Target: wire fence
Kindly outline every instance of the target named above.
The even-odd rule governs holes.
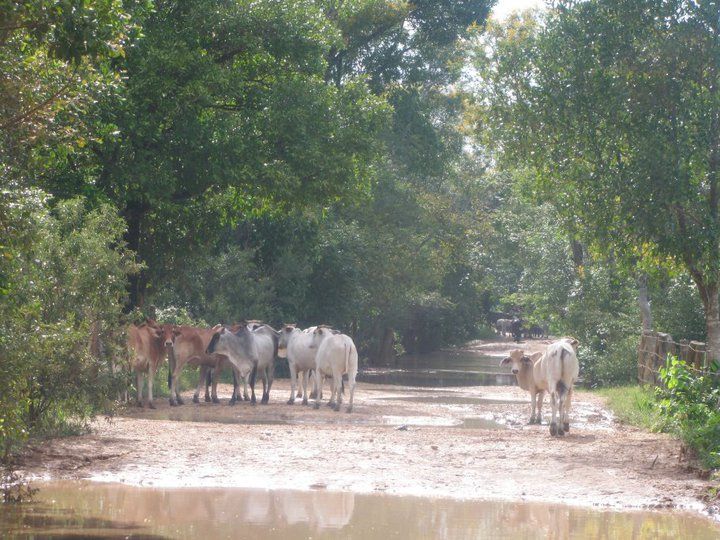
[[[684,361],[690,370],[699,374],[707,374],[709,370],[712,356],[706,344],[702,342],[683,340],[675,342],[669,334],[657,332],[643,332],[638,349],[638,381],[642,384],[661,385],[659,370],[666,366],[668,357],[675,356]]]

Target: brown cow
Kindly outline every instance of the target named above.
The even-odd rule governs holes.
[[[148,407],[154,409],[153,398],[153,380],[159,366],[165,360],[167,353],[167,345],[172,344],[173,334],[173,326],[168,324],[158,325],[154,320],[150,319],[140,325],[131,325],[128,329],[128,339],[127,344],[130,357],[130,367],[136,373],[137,389],[137,406],[143,407],[142,391],[143,387],[143,376],[147,377],[148,395]]]
[[[188,364],[201,367],[200,378],[192,401],[198,402],[200,390],[204,384],[208,367],[218,372],[226,362],[226,357],[219,354],[205,352],[214,334],[224,327],[217,325],[212,328],[199,328],[187,326],[179,326],[174,328],[175,336],[169,363],[168,382],[170,389],[170,396],[169,401],[171,406],[182,405],[183,401],[180,395],[178,385],[178,378],[184,366]],[[218,402],[215,383],[213,390],[213,401]]]

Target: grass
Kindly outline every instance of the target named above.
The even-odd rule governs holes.
[[[594,392],[606,398],[608,406],[619,420],[628,424],[656,431],[662,423],[653,388],[636,385],[627,386],[609,387],[598,389]]]

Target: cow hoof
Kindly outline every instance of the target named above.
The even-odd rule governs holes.
[[[307,399],[303,399],[302,404],[303,405],[307,406],[308,405],[308,401]]]
[[[235,406],[236,404],[236,400],[231,399],[228,404],[230,406]]]
[[[246,395],[244,395],[243,398],[244,401],[250,401],[250,397]]]
[[[314,392],[311,392],[309,396],[311,400],[312,399],[317,399],[317,393],[313,391]]]
[[[340,410],[340,404],[336,404],[333,408],[333,409],[335,412],[339,412]]]
[[[293,399],[295,398],[290,398],[287,402],[288,405],[293,405],[295,400]]]
[[[556,436],[558,431],[557,426],[557,424],[553,422],[553,423],[550,424],[550,432],[551,436]]]
[[[153,402],[149,402],[148,407],[151,409],[156,409],[156,407]]]
[[[298,398],[299,398],[303,397],[302,392],[298,392],[296,396]]]
[[[170,406],[174,406],[173,407],[177,405],[176,401],[172,399],[170,399],[169,402]]]
[[[314,406],[312,407],[316,410],[318,410],[320,408],[320,404],[319,402],[315,402]]]
[[[348,406],[346,411],[347,413],[351,413],[353,408],[352,406]]]
[[[536,423],[536,421],[534,417],[531,417],[528,422],[529,425],[532,425]]]
[[[564,436],[565,434],[564,430],[560,427],[558,427],[557,431],[557,435],[560,436]]]
[[[177,404],[180,405],[184,405],[184,400],[182,398],[178,397],[177,398]]]
[[[565,422],[564,424],[563,422],[563,431],[569,434],[570,428],[569,422]]]
[[[192,401],[197,404],[197,403],[201,402],[200,401],[198,396],[193,396],[193,397]]]
[[[210,397],[208,396],[205,396],[204,400],[206,403],[213,402],[215,401]]]
[[[136,402],[136,407],[141,408],[143,408],[143,403],[139,401]]]

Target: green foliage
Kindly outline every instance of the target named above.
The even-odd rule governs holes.
[[[507,167],[528,166],[532,169],[532,194],[553,204],[569,233],[588,239],[597,251],[612,252],[618,263],[634,268],[638,261],[655,266],[671,263],[682,265],[698,287],[705,309],[708,336],[716,355],[720,349],[720,334],[717,329],[718,284],[720,280],[720,229],[718,200],[720,95],[715,82],[720,72],[720,36],[714,3],[667,0],[602,0],[590,2],[563,1],[540,17],[513,18],[504,26],[491,27],[488,38],[475,49],[482,93],[478,98],[482,141],[499,150],[498,161]]]
[[[5,389],[0,396],[0,456],[6,456],[21,441],[32,434],[59,432],[81,426],[93,413],[109,409],[112,396],[117,394],[123,382],[114,373],[109,362],[110,355],[117,355],[124,345],[124,328],[118,328],[121,309],[126,297],[126,276],[139,270],[123,243],[124,223],[110,205],[103,205],[92,211],[85,210],[83,199],[61,202],[51,211],[42,192],[36,191],[4,192],[7,203],[4,224],[13,241],[9,253],[1,262],[4,274],[8,276],[8,293],[0,299],[0,384]],[[102,336],[108,355],[101,357],[90,353],[91,335]]]
[[[654,391],[646,386],[633,385],[600,388],[596,392],[607,399],[607,404],[618,420],[640,427],[651,430],[657,430],[661,424],[661,417]]]
[[[708,468],[720,468],[720,411],[717,407],[720,403],[720,385],[716,374],[719,366],[715,362],[709,373],[704,374],[695,372],[683,361],[670,357],[665,367],[660,369],[660,377],[663,385],[657,389],[660,409],[665,421],[665,429],[677,434],[692,448],[696,451],[701,462]]]

